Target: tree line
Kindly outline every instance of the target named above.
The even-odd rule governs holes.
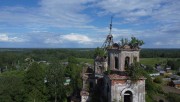
[[[142,49],[140,53],[140,57],[143,58],[155,58],[159,57],[164,58],[180,58],[180,49]]]

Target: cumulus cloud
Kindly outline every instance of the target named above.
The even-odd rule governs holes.
[[[88,36],[77,34],[72,33],[67,35],[62,35],[62,37],[61,35],[62,39],[70,41],[75,41],[76,43],[76,41],[80,43],[87,43],[92,41]]]
[[[83,44],[88,44],[93,43],[93,40],[89,37],[85,35],[81,34],[71,33],[69,34],[61,35],[50,37],[52,38],[47,38],[45,39],[45,43],[51,43],[49,44],[53,43],[56,44],[60,43],[64,43],[69,42]]]
[[[25,39],[24,39],[17,37],[10,37],[6,34],[0,34],[0,42],[25,42]]]

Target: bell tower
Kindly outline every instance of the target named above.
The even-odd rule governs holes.
[[[112,18],[111,16],[110,32],[105,41],[103,45],[103,49],[107,52],[107,64],[110,71],[103,70],[107,72],[107,73],[102,74],[103,76],[103,89],[102,93],[103,99],[107,101],[107,102],[111,102],[115,100],[119,102],[145,102],[145,79],[143,76],[137,79],[138,81],[137,80],[134,84],[133,81],[129,75],[126,70],[132,63],[139,62],[140,47],[143,43],[143,41],[141,40],[136,39],[135,37],[131,37],[131,41],[129,41],[126,39],[121,39],[123,40],[119,43],[114,43],[113,41],[113,37],[111,33],[112,27]]]
[[[108,58],[108,66],[110,69],[110,74],[105,75],[104,78],[104,84],[105,90],[101,93],[105,93],[104,96],[107,97],[108,102],[111,102],[115,100],[122,102],[145,102],[145,78],[143,77],[138,78],[138,82],[137,80],[134,84],[133,82],[128,74],[126,74],[126,68],[129,68],[130,65],[135,62],[139,62],[139,58],[140,48],[134,48],[129,45],[130,44],[124,45],[122,46],[116,43],[114,43],[111,47],[107,48]],[[110,90],[112,91],[107,91]]]
[[[126,71],[124,70],[130,66],[128,65],[130,65],[135,62],[139,62],[139,55],[140,49],[131,49],[130,46],[126,45],[123,47],[119,47],[118,44],[115,43],[111,48],[107,49],[109,61],[108,59],[108,65],[111,70],[120,71]]]

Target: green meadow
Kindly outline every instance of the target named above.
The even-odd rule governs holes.
[[[149,65],[154,66],[156,64],[164,64],[169,60],[175,60],[179,58],[140,58],[140,63],[141,63],[145,65]]]

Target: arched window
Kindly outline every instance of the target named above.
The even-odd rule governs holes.
[[[126,91],[124,94],[124,102],[133,102],[133,95],[131,91]]]
[[[119,64],[118,61],[119,63],[118,57],[115,57],[115,69],[118,69],[119,68]]]
[[[128,55],[125,59],[125,68],[128,68],[129,66],[130,57],[129,59]]]

